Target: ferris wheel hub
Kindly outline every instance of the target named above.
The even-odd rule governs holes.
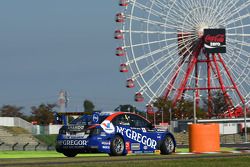
[[[204,29],[208,29],[209,27],[207,24],[203,23],[201,25],[197,26],[196,30],[197,32],[198,37],[201,38],[204,34]]]

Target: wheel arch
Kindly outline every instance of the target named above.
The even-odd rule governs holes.
[[[163,142],[163,139],[164,139],[168,136],[169,136],[173,139],[175,148],[176,146],[176,140],[174,136],[171,132],[167,132],[165,133],[163,138],[161,142]]]

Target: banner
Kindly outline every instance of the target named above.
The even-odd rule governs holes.
[[[226,53],[226,36],[225,29],[204,29],[204,42],[205,52],[208,53]]]

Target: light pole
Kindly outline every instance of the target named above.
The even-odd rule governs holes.
[[[170,132],[172,132],[172,122],[171,124],[172,116],[172,112],[170,107],[169,109],[169,118],[170,128]]]
[[[164,116],[163,113],[164,114],[163,111],[164,110],[161,110],[162,114],[162,124],[164,123]]]
[[[196,90],[194,90],[194,96],[193,94],[194,98],[193,96],[194,102],[193,107],[194,105],[193,113],[193,115],[194,119],[193,117],[194,121],[193,123],[196,124],[197,123],[196,120]]]
[[[245,139],[245,143],[249,142],[248,141],[247,130],[247,125],[246,116],[247,118],[246,112],[247,110],[246,99],[243,104],[244,116],[244,129]]]

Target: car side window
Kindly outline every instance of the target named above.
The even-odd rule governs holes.
[[[132,115],[131,113],[130,118],[130,125],[131,127],[142,128],[149,128],[150,127],[150,123],[142,118],[136,115]]]
[[[129,116],[125,114],[124,115],[120,115],[113,119],[112,123],[114,123],[112,124],[116,126],[119,125],[130,125]]]

